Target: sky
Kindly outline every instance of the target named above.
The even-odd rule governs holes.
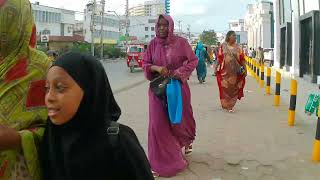
[[[195,33],[199,33],[205,30],[211,30],[213,29],[218,32],[227,31],[228,29],[228,21],[241,18],[245,18],[244,17],[246,10],[248,4],[255,2],[257,0],[171,0],[171,10],[170,14],[176,22],[181,21],[182,29],[184,31],[186,31],[187,25],[190,25],[191,32]],[[85,9],[85,5],[91,0],[29,0],[33,3],[37,1],[42,5],[59,8],[63,8],[76,11],[81,12]],[[123,15],[125,11],[125,0],[106,0],[106,10],[111,10],[116,11],[119,15]],[[144,2],[144,0],[129,0],[129,7],[135,6]],[[78,19],[82,16],[79,14],[75,16]]]

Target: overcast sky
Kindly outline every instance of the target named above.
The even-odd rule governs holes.
[[[181,20],[184,31],[189,23],[190,24],[192,32],[201,32],[204,30],[208,30],[213,29],[217,31],[226,31],[228,28],[228,21],[232,19],[236,19],[243,18],[245,14],[248,3],[253,3],[257,0],[171,0],[171,14],[176,23],[179,20]],[[83,12],[85,6],[90,0],[31,0],[32,4],[37,1],[42,5],[45,5],[53,7],[62,8]],[[125,0],[106,0],[106,10],[115,10],[119,15],[123,15],[125,11]],[[129,7],[131,7],[144,2],[144,0],[129,0]],[[79,18],[78,14],[76,18]]]

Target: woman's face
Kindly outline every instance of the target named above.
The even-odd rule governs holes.
[[[236,42],[236,34],[234,33],[232,33],[229,38],[229,43],[231,43],[232,44]]]
[[[46,86],[46,92],[45,101],[48,111],[48,115],[53,124],[57,125],[61,125],[70,121],[77,112],[84,94],[83,90],[80,87],[66,71],[62,68],[57,66],[53,66],[49,71],[47,75]]]
[[[164,39],[168,37],[169,27],[169,22],[165,19],[162,17],[161,17],[158,22],[158,25],[157,25],[160,36],[160,38],[163,38]]]

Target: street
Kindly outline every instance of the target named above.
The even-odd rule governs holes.
[[[197,124],[197,135],[194,145],[194,151],[192,155],[187,157],[190,166],[183,172],[174,177],[167,179],[174,180],[186,179],[191,180],[289,180],[318,180],[320,176],[319,165],[311,161],[311,155],[314,139],[315,131],[315,127],[299,117],[296,126],[292,127],[287,127],[287,118],[288,106],[285,102],[278,108],[273,106],[273,96],[266,96],[263,90],[250,75],[247,79],[247,85],[245,91],[245,98],[236,105],[236,113],[232,114],[226,113],[222,111],[219,100],[217,84],[215,78],[210,75],[211,71],[208,69],[208,75],[207,84],[200,85],[194,73],[189,82],[192,94],[192,103],[195,117]],[[147,153],[148,118],[148,99],[147,95],[148,83],[147,81],[128,90],[120,92],[115,95],[117,101],[122,109],[122,115],[119,121],[133,128],[138,136]],[[129,82],[129,80],[120,79],[125,77],[125,73],[118,77],[119,82]],[[107,73],[114,75],[121,72],[115,70]],[[136,77],[142,77],[142,73],[133,74]],[[107,65],[111,67],[116,66],[120,66],[120,64]],[[112,82],[118,85],[113,78]]]
[[[108,59],[103,61],[102,62],[108,76],[113,92],[116,93],[120,92],[145,81],[142,69],[137,68],[134,73],[130,73],[129,68],[127,67],[125,59],[113,60]]]

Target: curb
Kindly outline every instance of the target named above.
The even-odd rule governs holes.
[[[133,88],[146,82],[148,81],[145,79],[142,80],[138,81],[127,86],[122,87],[114,90],[113,93],[115,95],[123,92]]]

